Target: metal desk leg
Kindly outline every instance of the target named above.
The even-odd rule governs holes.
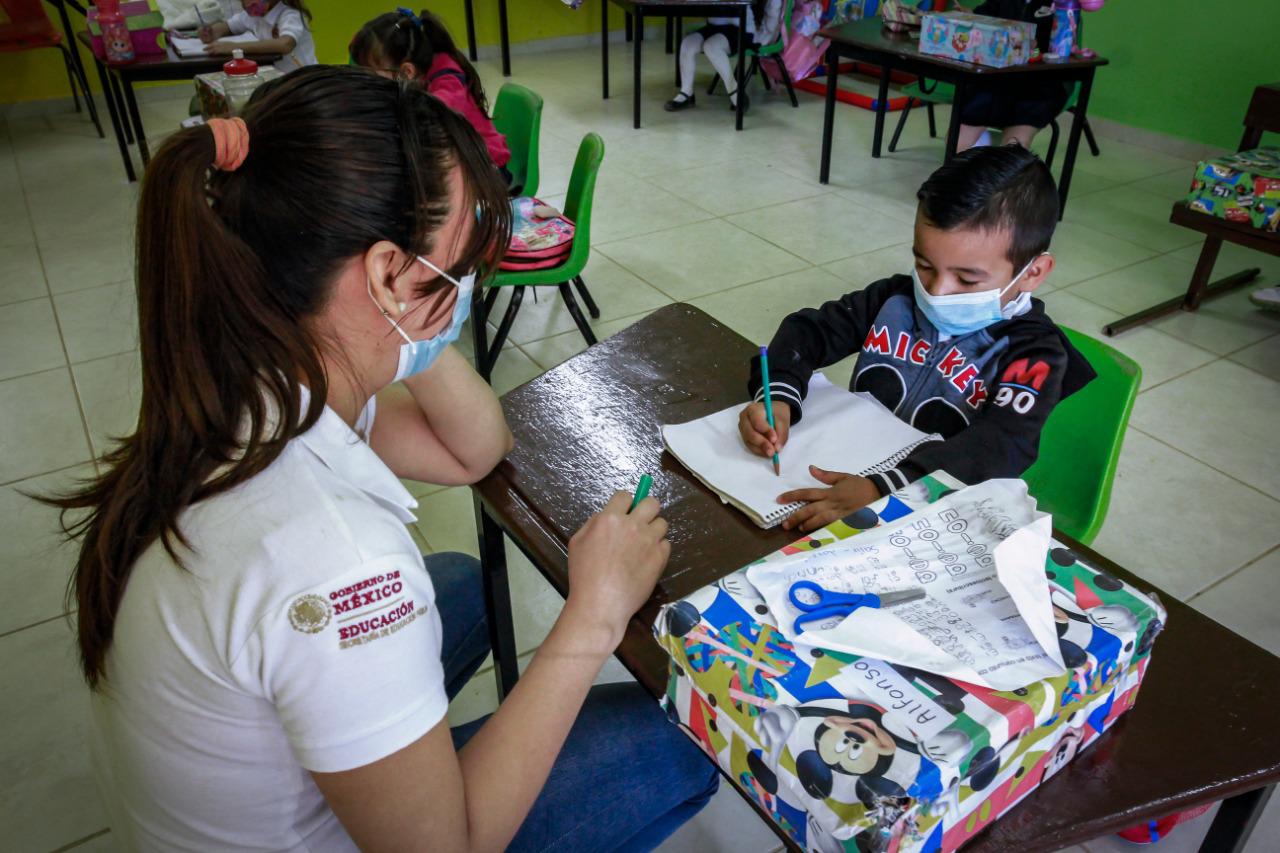
[[[1080,85],[1077,102],[1073,115],[1073,119],[1065,153],[1062,172],[1058,184],[1060,203],[1060,221],[1064,214],[1072,175],[1087,112],[1087,108],[1094,76],[1094,68],[1089,68]]]
[[[149,152],[141,119],[131,82],[126,78],[122,78],[120,82],[123,88],[125,101],[129,114],[139,152],[144,168],[149,162]]]
[[[967,88],[963,76],[956,84],[944,153],[944,162],[948,161],[955,156],[958,145],[961,122],[960,117],[967,95]]]
[[[474,63],[477,59],[477,52],[473,0],[464,0],[465,21],[468,43],[468,53],[469,59]]]
[[[507,5],[506,0],[499,0],[498,8],[499,14],[500,41],[502,64],[502,72],[505,77],[511,77],[509,32],[508,28]]]
[[[873,158],[879,158],[881,154],[882,139],[887,109],[888,89],[891,76],[891,66],[887,64],[882,64],[877,97],[875,105],[875,122],[872,154]]]
[[[831,154],[838,74],[838,55],[833,45],[826,50],[825,59],[827,72],[826,95],[820,164],[820,183],[827,184],[829,180]]]
[[[747,14],[745,6],[739,11],[739,37],[740,41],[737,59],[736,78],[737,82],[736,89],[737,93],[735,109],[735,129],[740,132],[743,128],[744,105],[746,86],[744,67],[744,59],[747,46]]]
[[[504,536],[501,529],[485,510],[481,498],[476,494],[474,500],[486,610],[499,702],[514,688],[519,676],[518,663],[506,562]]]
[[[633,16],[634,23],[633,38],[633,64],[634,68],[633,77],[633,127],[638,130],[641,126],[641,85],[642,51],[644,27],[643,14],[641,7],[637,7]]]
[[[59,13],[64,35],[70,54],[75,73],[82,86],[90,117],[96,128],[100,138],[105,138],[105,134],[101,124],[95,101],[88,85],[87,76],[79,49],[79,43],[74,35],[64,2],[56,2]]]
[[[1243,853],[1249,837],[1275,789],[1275,784],[1231,797],[1223,801],[1199,849],[1200,853]]]
[[[601,36],[602,42],[601,46],[602,66],[602,99],[609,99],[609,34],[608,15],[609,5],[608,0],[601,0]]]
[[[131,159],[123,127],[123,118],[117,108],[111,83],[111,75],[106,69],[101,62],[95,59],[95,65],[97,73],[107,104],[109,116],[128,181],[133,183],[137,179]]]
[[[674,40],[677,47],[682,44],[683,38],[683,19],[678,16],[674,20],[675,33]],[[682,78],[680,64],[680,59],[677,52],[675,63],[675,85],[678,90],[682,85]]]
[[[666,21],[665,32],[665,53],[671,55],[674,50],[673,44],[674,38],[674,18],[668,15],[665,20]]]
[[[128,120],[128,113],[123,94],[122,88],[116,74],[110,72],[109,66],[101,66],[108,69],[107,78],[107,85],[110,90],[106,97],[113,100],[118,114],[121,118],[121,123],[127,144],[131,145],[135,142],[132,128]]]

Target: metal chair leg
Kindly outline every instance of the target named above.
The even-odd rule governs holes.
[[[574,285],[586,306],[590,315],[594,319],[599,319],[601,315],[598,307],[580,275],[573,279]]]
[[[1088,120],[1085,118],[1083,122],[1082,129],[1088,145],[1091,151],[1092,156],[1096,157],[1100,157],[1100,150]]]
[[[1060,127],[1055,117],[1050,123],[1051,131],[1050,143],[1046,154],[1045,163],[1047,167],[1051,168],[1055,157],[1060,135]]]
[[[793,108],[799,108],[798,100],[788,71],[784,62],[780,56],[776,56],[775,61],[790,99]]]
[[[572,318],[589,346],[594,345],[598,342],[591,328],[583,315],[570,287],[568,282],[564,282],[559,285],[560,293]]]
[[[60,51],[64,60],[64,64],[73,97],[73,104],[77,113],[82,112],[82,109],[77,88],[77,82],[74,73],[71,59],[67,50],[60,47]]]
[[[518,286],[513,288],[507,309],[484,358],[486,366],[485,371],[481,374],[487,378],[491,373],[507,337],[522,302],[525,290],[525,286]],[[481,358],[477,354],[477,359]]]
[[[490,382],[490,372],[487,368],[486,360],[481,354],[487,353],[488,348],[487,335],[487,317],[488,313],[485,307],[486,294],[477,289],[472,295],[472,313],[469,321],[471,325],[474,358],[476,371],[486,382]]]
[[[707,96],[714,95],[719,83],[719,78],[718,74],[713,73],[711,83],[707,90]]]
[[[935,113],[934,105],[931,101],[926,103],[926,108],[928,119],[930,138],[936,138],[937,136]]]
[[[901,135],[905,126],[912,107],[912,99],[908,99],[906,105],[902,111],[888,146],[889,153],[895,152]]]
[[[751,80],[758,71],[766,91],[772,91],[772,83],[768,75],[764,73],[758,56],[752,58],[752,62],[746,76],[746,80]]]

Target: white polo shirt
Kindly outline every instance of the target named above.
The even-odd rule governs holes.
[[[252,32],[257,40],[264,41],[289,36],[295,40],[295,49],[275,63],[275,68],[283,74],[301,67],[318,64],[313,38],[304,18],[298,10],[279,2],[263,16],[255,17],[243,11],[237,12],[226,21],[232,34]]]
[[[355,848],[307,771],[333,772],[363,766],[406,747],[444,719],[447,708],[441,661],[441,626],[432,586],[407,526],[416,503],[396,477],[357,434],[328,407],[312,430],[289,443],[280,458],[249,482],[185,510],[179,524],[190,545],[179,568],[158,543],[147,550],[132,570],[118,615],[103,687],[92,695],[93,762],[121,849],[148,851],[272,850],[347,851]],[[357,428],[367,436],[374,414],[372,400]]]

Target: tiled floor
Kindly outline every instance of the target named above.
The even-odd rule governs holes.
[[[61,597],[72,552],[50,534],[56,518],[21,493],[54,491],[90,469],[91,459],[131,425],[139,387],[135,312],[130,298],[132,213],[137,190],[125,184],[112,142],[95,138],[86,120],[70,113],[0,123],[0,563],[0,667],[11,684],[0,696],[7,736],[0,748],[0,817],[6,848],[35,851],[112,849],[82,749],[84,692],[75,674]],[[615,51],[614,100],[600,100],[595,49],[515,56],[516,79],[544,95],[541,195],[553,204],[561,198],[580,134],[594,129],[608,142],[595,208],[593,257],[585,275],[602,310],[596,333],[612,334],[655,308],[678,299],[693,302],[752,339],[766,340],[781,315],[907,268],[914,186],[939,162],[941,142],[927,138],[924,117],[912,117],[898,154],[870,159],[871,113],[839,106],[831,185],[816,183],[822,102],[803,93],[799,110],[777,95],[755,94],[745,133],[734,133],[725,98],[702,98],[698,109],[676,115],[661,111],[672,72],[654,44],[646,73],[644,130],[631,129],[629,56]],[[1241,291],[1190,315],[1174,316],[1112,341],[1142,364],[1145,377],[1125,446],[1107,526],[1096,543],[1100,550],[1274,652],[1280,653],[1280,624],[1273,607],[1280,590],[1280,470],[1274,450],[1280,414],[1280,317],[1256,311]],[[1085,330],[1182,289],[1197,255],[1197,236],[1166,223],[1170,201],[1187,183],[1192,163],[1104,137],[1102,158],[1081,155],[1068,212],[1054,244],[1060,265],[1044,294],[1053,317]],[[584,345],[553,291],[523,309],[496,372],[499,389],[507,390],[580,351]],[[777,842],[728,790],[662,849],[769,851]],[[467,492],[410,484],[422,502],[417,532],[425,549],[477,550]],[[560,608],[560,599],[521,558],[512,555],[520,651],[534,651]],[[185,112],[185,92],[142,104],[154,142]],[[492,708],[491,673],[485,670],[450,710],[455,723]],[[1228,247],[1219,271],[1261,265],[1266,283],[1280,282],[1280,261]],[[1273,804],[1249,849],[1258,853],[1280,847],[1280,810]],[[1171,836],[1167,849],[1193,850],[1206,819]],[[1130,849],[1117,839],[1099,839],[1080,848],[1099,853]],[[491,94],[501,80],[486,64]],[[831,373],[847,378],[847,362]],[[627,677],[611,666],[606,678]]]

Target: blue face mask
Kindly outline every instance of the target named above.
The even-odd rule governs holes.
[[[1002,310],[1001,297],[1015,285],[1039,256],[1027,263],[1004,288],[936,296],[929,293],[923,285],[916,269],[912,271],[915,299],[922,312],[938,331],[951,337],[957,337],[977,331],[1006,318]]]
[[[476,276],[472,273],[458,280],[447,274],[425,258],[418,256],[417,260],[424,264],[455,285],[459,289],[449,325],[433,337],[420,341],[414,341],[387,312],[378,307],[382,314],[406,342],[400,346],[398,367],[392,381],[399,381],[424,371],[430,367],[447,346],[458,338],[463,325],[470,313],[472,293]],[[367,287],[371,299],[377,305],[371,290],[371,285],[367,280]]]

